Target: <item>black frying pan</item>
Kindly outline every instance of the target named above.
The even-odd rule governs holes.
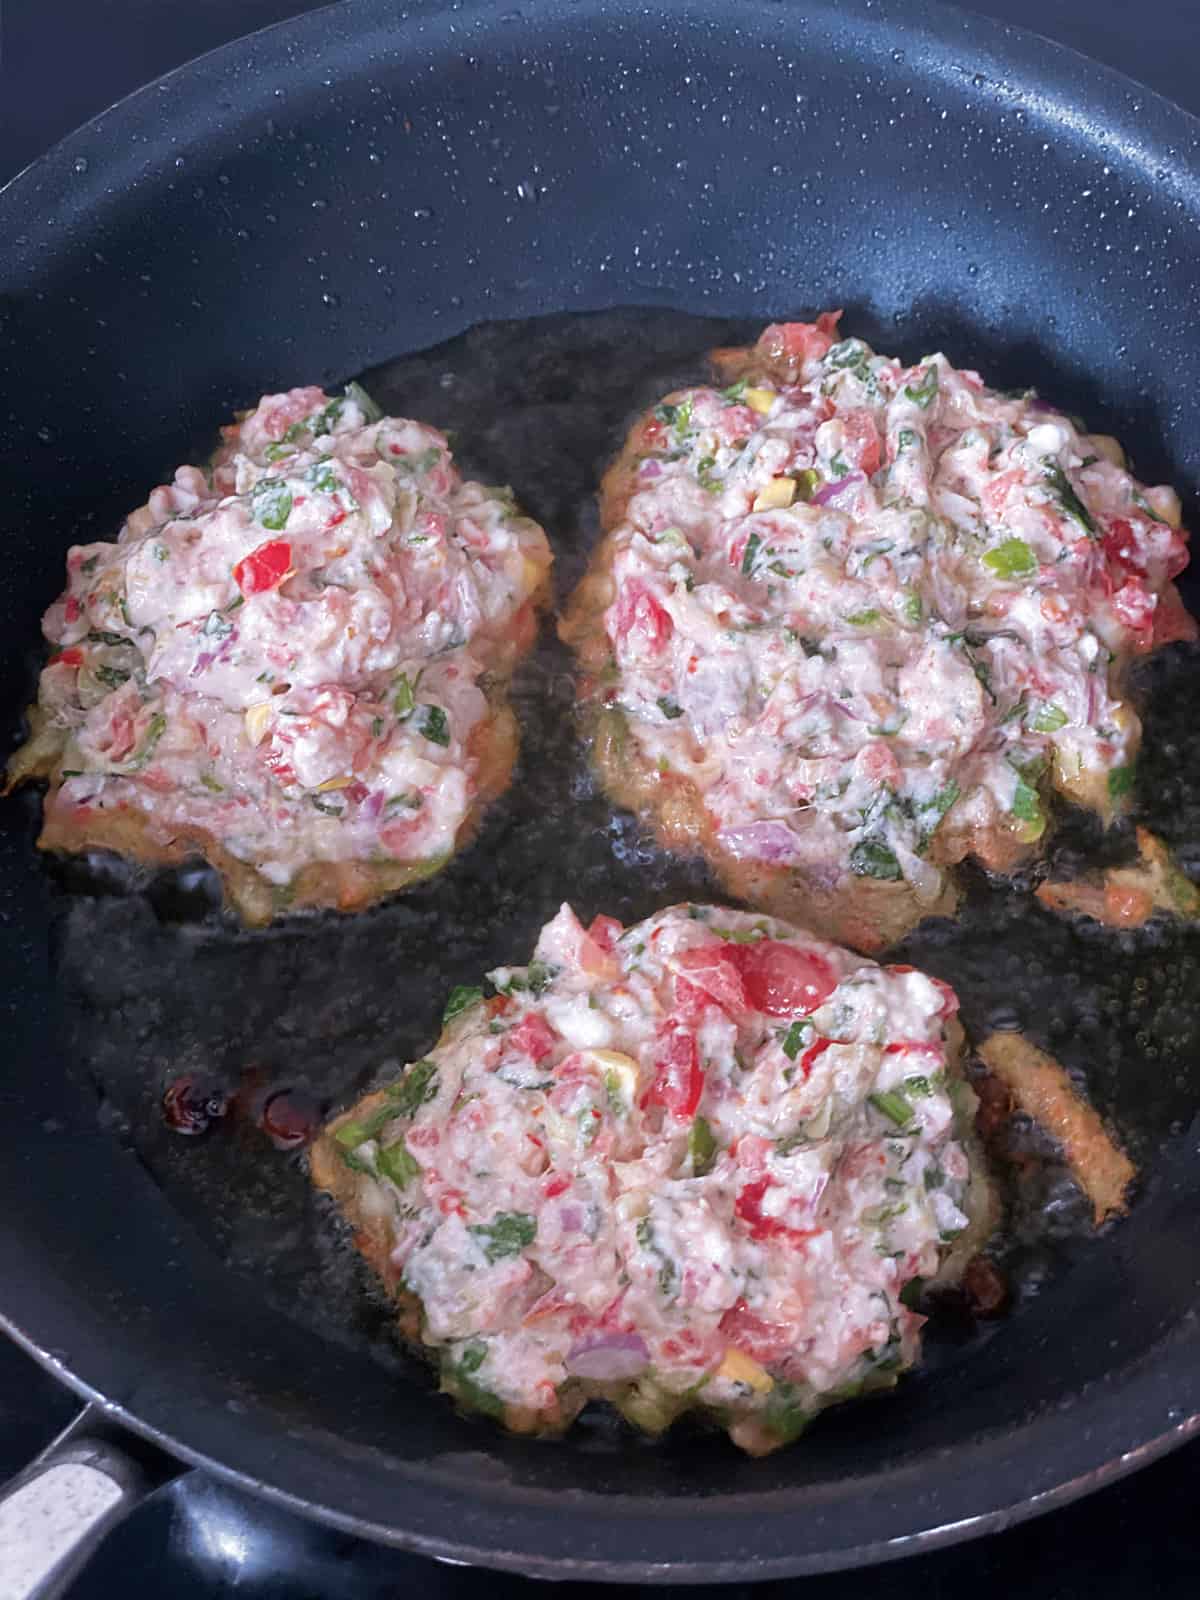
[[[1001,384],[1029,384],[1132,445],[1142,477],[1196,485],[1196,124],[1180,111],[1066,52],[927,3],[666,5],[530,0],[520,11],[354,0],[222,50],[109,111],[0,194],[0,360],[5,406],[4,722],[15,728],[67,543],[108,533],[159,472],[203,452],[217,420],[266,388],[366,374],[386,405],[457,425],[467,467],[511,480],[559,546],[564,587],[596,532],[586,490],[634,404],[697,368],[705,346],[776,315],[847,305],[847,327],[912,358],[937,346]],[[682,1580],[769,1576],[868,1562],[1003,1525],[1107,1482],[1200,1429],[1200,1200],[1193,1109],[1200,1084],[1199,941],[1180,930],[1114,937],[1049,922],[1022,892],[975,882],[963,924],[923,929],[908,951],[961,986],[969,1025],[1018,1020],[1079,1069],[1131,1144],[1147,1174],[1132,1218],[1105,1238],[1077,1238],[1068,1197],[1049,1183],[1040,1228],[1018,1243],[1022,1303],[989,1340],[933,1337],[930,1367],[889,1401],[828,1415],[800,1447],[755,1463],[704,1437],[641,1446],[596,1420],[556,1448],[508,1439],[457,1416],[388,1345],[382,1320],[290,1163],[245,1121],[181,1142],[158,1119],[162,1086],[183,1068],[250,1089],[285,1081],[319,1100],[346,1097],[383,1056],[419,1050],[447,987],[522,949],[559,898],[628,915],[704,886],[698,872],[664,862],[586,788],[566,720],[565,663],[548,640],[521,690],[528,733],[520,783],[469,856],[425,890],[357,919],[297,921],[251,937],[220,923],[200,871],[131,895],[94,873],[58,884],[32,852],[33,807],[4,805],[0,972],[8,1051],[0,1093],[0,1314],[27,1348],[143,1439],[346,1529],[429,1553],[541,1574]],[[1141,807],[1189,860],[1200,859],[1199,763],[1186,718],[1195,660],[1178,647],[1155,667]],[[376,364],[442,344],[475,324],[548,316],[549,324],[492,329],[369,374]]]

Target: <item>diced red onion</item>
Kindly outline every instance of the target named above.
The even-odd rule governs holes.
[[[576,1376],[600,1382],[613,1382],[632,1378],[644,1371],[649,1362],[649,1350],[642,1338],[634,1333],[599,1333],[582,1337],[571,1346],[566,1359],[567,1370]]]
[[[571,1232],[578,1231],[582,1228],[584,1218],[583,1207],[572,1204],[562,1206],[559,1210],[559,1222],[563,1232]]]
[[[653,460],[646,460],[642,462],[639,471],[640,477],[647,479],[652,479],[661,475],[662,469],[661,464]]]
[[[1039,397],[1035,396],[1029,399],[1028,404],[1030,411],[1054,415],[1063,415],[1060,409]]]
[[[849,487],[863,481],[863,475],[859,473],[851,473],[827,484],[811,497],[810,504],[822,506],[835,500]]]
[[[378,818],[382,811],[385,801],[385,791],[381,789],[371,792],[363,803],[361,810],[363,817],[367,820],[374,820]]]
[[[748,857],[775,862],[795,859],[799,852],[799,839],[785,823],[775,820],[763,820],[736,827],[719,830],[718,839],[722,846],[741,860]]]

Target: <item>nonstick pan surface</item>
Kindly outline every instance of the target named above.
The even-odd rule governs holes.
[[[217,419],[273,386],[363,376],[388,406],[455,426],[466,466],[512,483],[555,540],[565,590],[596,532],[588,489],[636,402],[701,369],[704,348],[776,316],[845,304],[847,328],[912,357],[937,346],[1001,384],[1027,384],[1129,442],[1142,476],[1196,486],[1196,124],[1176,109],[1062,50],[931,5],[561,5],[442,9],[350,2],[219,51],[108,112],[0,194],[0,361],[7,405],[2,609],[6,722],[15,728],[67,544],[106,534],[158,473],[205,450]],[[1146,1175],[1132,1218],[1107,1236],[1086,1240],[1053,1169],[1016,1250],[1020,1305],[986,1341],[935,1337],[929,1369],[888,1401],[828,1416],[798,1449],[754,1463],[703,1437],[642,1446],[597,1421],[557,1447],[512,1440],[456,1417],[386,1339],[383,1320],[290,1161],[236,1117],[195,1142],[166,1133],[157,1114],[163,1085],[185,1070],[254,1095],[269,1083],[339,1100],[383,1060],[421,1048],[446,988],[515,953],[561,898],[627,915],[705,888],[700,872],[664,862],[590,790],[570,729],[567,663],[548,637],[519,690],[528,733],[518,786],[468,857],[422,891],[352,921],[312,919],[245,936],[215,917],[198,873],[132,896],[47,872],[31,851],[35,806],[6,802],[0,904],[8,1060],[0,1092],[0,1308],[14,1333],[73,1384],[180,1454],[340,1526],[427,1552],[550,1575],[672,1579],[766,1576],[871,1561],[1014,1521],[1127,1470],[1196,1430],[1200,1409],[1196,1147],[1198,939],[1176,929],[1119,937],[1051,922],[1016,888],[973,883],[963,924],[930,924],[905,951],[958,984],[973,1027],[1018,1021],[1069,1061],[1128,1139]],[[1153,665],[1141,813],[1193,862],[1200,856],[1200,755],[1187,717],[1196,659],[1179,647]],[[1078,828],[1061,848],[1096,847]]]

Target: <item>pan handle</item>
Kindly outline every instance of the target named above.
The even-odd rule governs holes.
[[[99,1407],[90,1404],[23,1472],[0,1488],[0,1600],[58,1600],[112,1527],[153,1491],[186,1470],[183,1465],[149,1443],[113,1424]]]

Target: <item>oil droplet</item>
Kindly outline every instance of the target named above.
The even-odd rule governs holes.
[[[329,292],[323,292],[321,297],[322,303],[331,309],[335,309],[341,305],[340,297],[337,294]]]
[[[427,206],[413,208],[412,215],[414,220],[423,221],[433,220],[434,212],[432,208]]]
[[[85,173],[88,169],[89,163],[87,158],[81,156],[76,158],[73,164],[74,171],[80,174]]]
[[[528,203],[535,203],[538,198],[537,187],[530,178],[519,181],[516,187],[516,196],[522,201]]]
[[[37,429],[37,438],[44,444],[49,444],[53,442],[54,433],[48,426],[44,425]]]

